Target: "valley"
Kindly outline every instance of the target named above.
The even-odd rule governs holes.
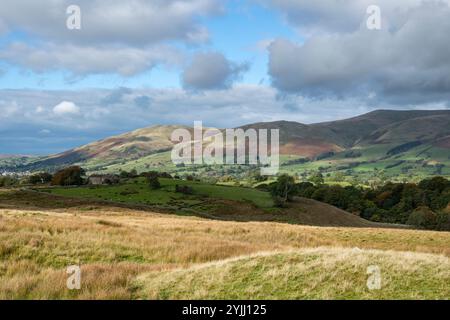
[[[435,175],[450,177],[449,143],[450,139],[450,112],[445,110],[439,111],[395,111],[379,110],[350,119],[307,125],[294,122],[283,121],[245,125],[241,129],[280,129],[280,172],[297,176],[301,179],[306,179],[317,172],[324,174],[327,182],[369,186],[390,181],[418,181],[424,178]],[[122,170],[129,171],[134,169],[140,172],[155,170],[181,176],[194,175],[200,178],[218,181],[229,180],[236,184],[249,185],[256,168],[250,165],[231,166],[223,165],[208,165],[182,166],[173,164],[170,157],[170,152],[174,144],[170,139],[171,133],[176,129],[193,130],[185,126],[154,126],[112,137],[70,150],[59,154],[34,158],[24,157],[0,158],[0,172],[28,172],[46,170],[54,170],[70,165],[80,165],[90,173],[116,173]]]

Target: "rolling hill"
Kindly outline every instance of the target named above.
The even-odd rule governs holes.
[[[244,129],[280,129],[280,151],[283,163],[282,171],[291,172],[303,171],[307,173],[318,170],[332,174],[339,172],[367,175],[375,170],[383,171],[388,175],[414,175],[427,176],[435,174],[450,175],[450,110],[420,111],[403,111],[379,110],[349,119],[307,125],[295,122],[283,121],[250,124],[240,127]],[[170,139],[171,131],[182,126],[155,126],[141,129],[99,141],[58,154],[40,158],[22,165],[13,162],[15,170],[32,170],[53,169],[73,164],[81,165],[91,172],[108,172],[134,168],[141,172],[146,170],[185,171],[175,167],[170,160],[170,151],[173,145]],[[2,164],[11,162],[2,161],[0,165],[0,170],[6,166]]]
[[[6,197],[0,194],[0,208],[13,208],[19,204],[21,208],[33,209],[40,208],[54,209],[64,203],[64,206],[104,204],[175,214],[196,216],[215,220],[248,222],[255,221],[273,222],[330,227],[379,228],[398,228],[399,226],[373,222],[325,203],[309,199],[298,197],[285,208],[275,208],[269,193],[251,188],[234,187],[215,185],[199,182],[160,178],[162,188],[156,191],[148,189],[145,179],[136,179],[120,185],[99,187],[85,186],[77,188],[51,188],[46,190],[11,193]],[[174,190],[176,185],[187,186],[193,189],[193,194],[184,196]]]
[[[329,248],[315,248],[285,251],[264,252],[198,265],[188,268],[142,274],[136,279],[135,284],[139,288],[138,293],[148,299],[244,299],[250,297],[254,299],[447,299],[448,287],[445,282],[450,280],[450,260],[446,257],[420,253],[384,251],[380,250]],[[380,286],[381,290],[368,290],[366,283],[368,269],[375,261],[377,268],[384,271]],[[417,283],[422,284],[422,289],[417,289]]]

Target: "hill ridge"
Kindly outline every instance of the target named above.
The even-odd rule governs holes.
[[[450,110],[389,110],[381,109],[350,118],[319,123],[305,124],[299,122],[284,120],[265,122],[259,122],[238,127],[244,129],[280,129],[280,154],[307,158],[312,160],[344,152],[350,150],[369,148],[385,145],[386,151],[380,150],[378,155],[370,160],[384,159],[388,156],[387,151],[395,147],[417,141],[434,147],[446,150],[450,149],[450,139],[446,138],[450,135]],[[158,154],[162,154],[171,150],[174,144],[170,140],[170,135],[175,128],[193,129],[189,126],[177,125],[153,125],[103,139],[56,154],[40,158],[27,164],[23,169],[33,169],[52,168],[76,164],[84,165],[96,162],[95,168],[100,169],[104,167],[146,158]]]

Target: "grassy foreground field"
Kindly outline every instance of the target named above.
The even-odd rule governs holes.
[[[256,299],[422,299],[449,299],[450,263],[449,258],[426,254],[371,250],[332,248],[317,248],[283,252],[268,252],[196,266],[186,269],[164,272],[153,272],[138,278],[140,286],[139,294],[147,298],[156,299],[245,299],[249,297]],[[367,267],[375,265],[380,268],[381,290],[367,290]]]
[[[378,228],[341,228],[313,227],[270,222],[236,222],[209,220],[205,218],[169,215],[72,200],[62,201],[52,208],[19,209],[24,203],[15,206],[6,200],[11,193],[4,191],[0,203],[0,299],[86,299],[197,298],[266,298],[270,299],[291,298],[313,299],[318,298],[374,298],[379,299],[396,298],[448,298],[450,294],[450,233]],[[74,264],[82,266],[82,290],[68,290],[66,268]],[[369,291],[366,287],[368,265],[380,265],[382,280],[382,290]]]

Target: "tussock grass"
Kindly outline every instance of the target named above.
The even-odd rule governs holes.
[[[156,274],[182,268],[191,268],[197,265],[263,252],[282,252],[307,248],[330,247],[377,249],[431,253],[450,257],[450,233],[441,232],[370,228],[330,228],[301,226],[268,222],[237,222],[215,221],[192,217],[182,217],[118,208],[98,207],[92,210],[84,210],[74,207],[64,209],[32,210],[0,209],[0,299],[125,299],[147,297],[170,297],[162,295],[157,287],[147,295],[137,284],[135,280],[140,275],[150,272]],[[69,291],[65,284],[67,277],[66,268],[74,264],[80,265],[82,270],[82,291]],[[423,268],[430,278],[442,276],[434,266],[430,269]],[[420,290],[428,286],[417,281],[410,284]],[[295,296],[283,295],[281,286],[276,294],[278,298]],[[288,268],[290,259],[284,258],[282,265]],[[271,298],[275,295],[263,296],[265,291],[259,291],[261,297]],[[300,263],[296,257],[293,262],[297,267]],[[218,293],[213,292],[210,297],[217,297]],[[394,257],[397,252],[393,251],[389,254]],[[322,254],[324,264],[326,256]]]
[[[448,299],[450,295],[450,259],[444,256],[416,253],[336,248],[316,248],[285,252],[269,252],[197,266],[191,268],[157,273],[153,272],[138,278],[139,295],[152,299]],[[379,266],[381,273],[381,288],[377,290],[369,290],[367,286],[367,268],[373,265]]]
[[[119,223],[114,222],[106,220],[98,220],[97,223],[101,225],[113,227],[120,227],[123,226]]]

